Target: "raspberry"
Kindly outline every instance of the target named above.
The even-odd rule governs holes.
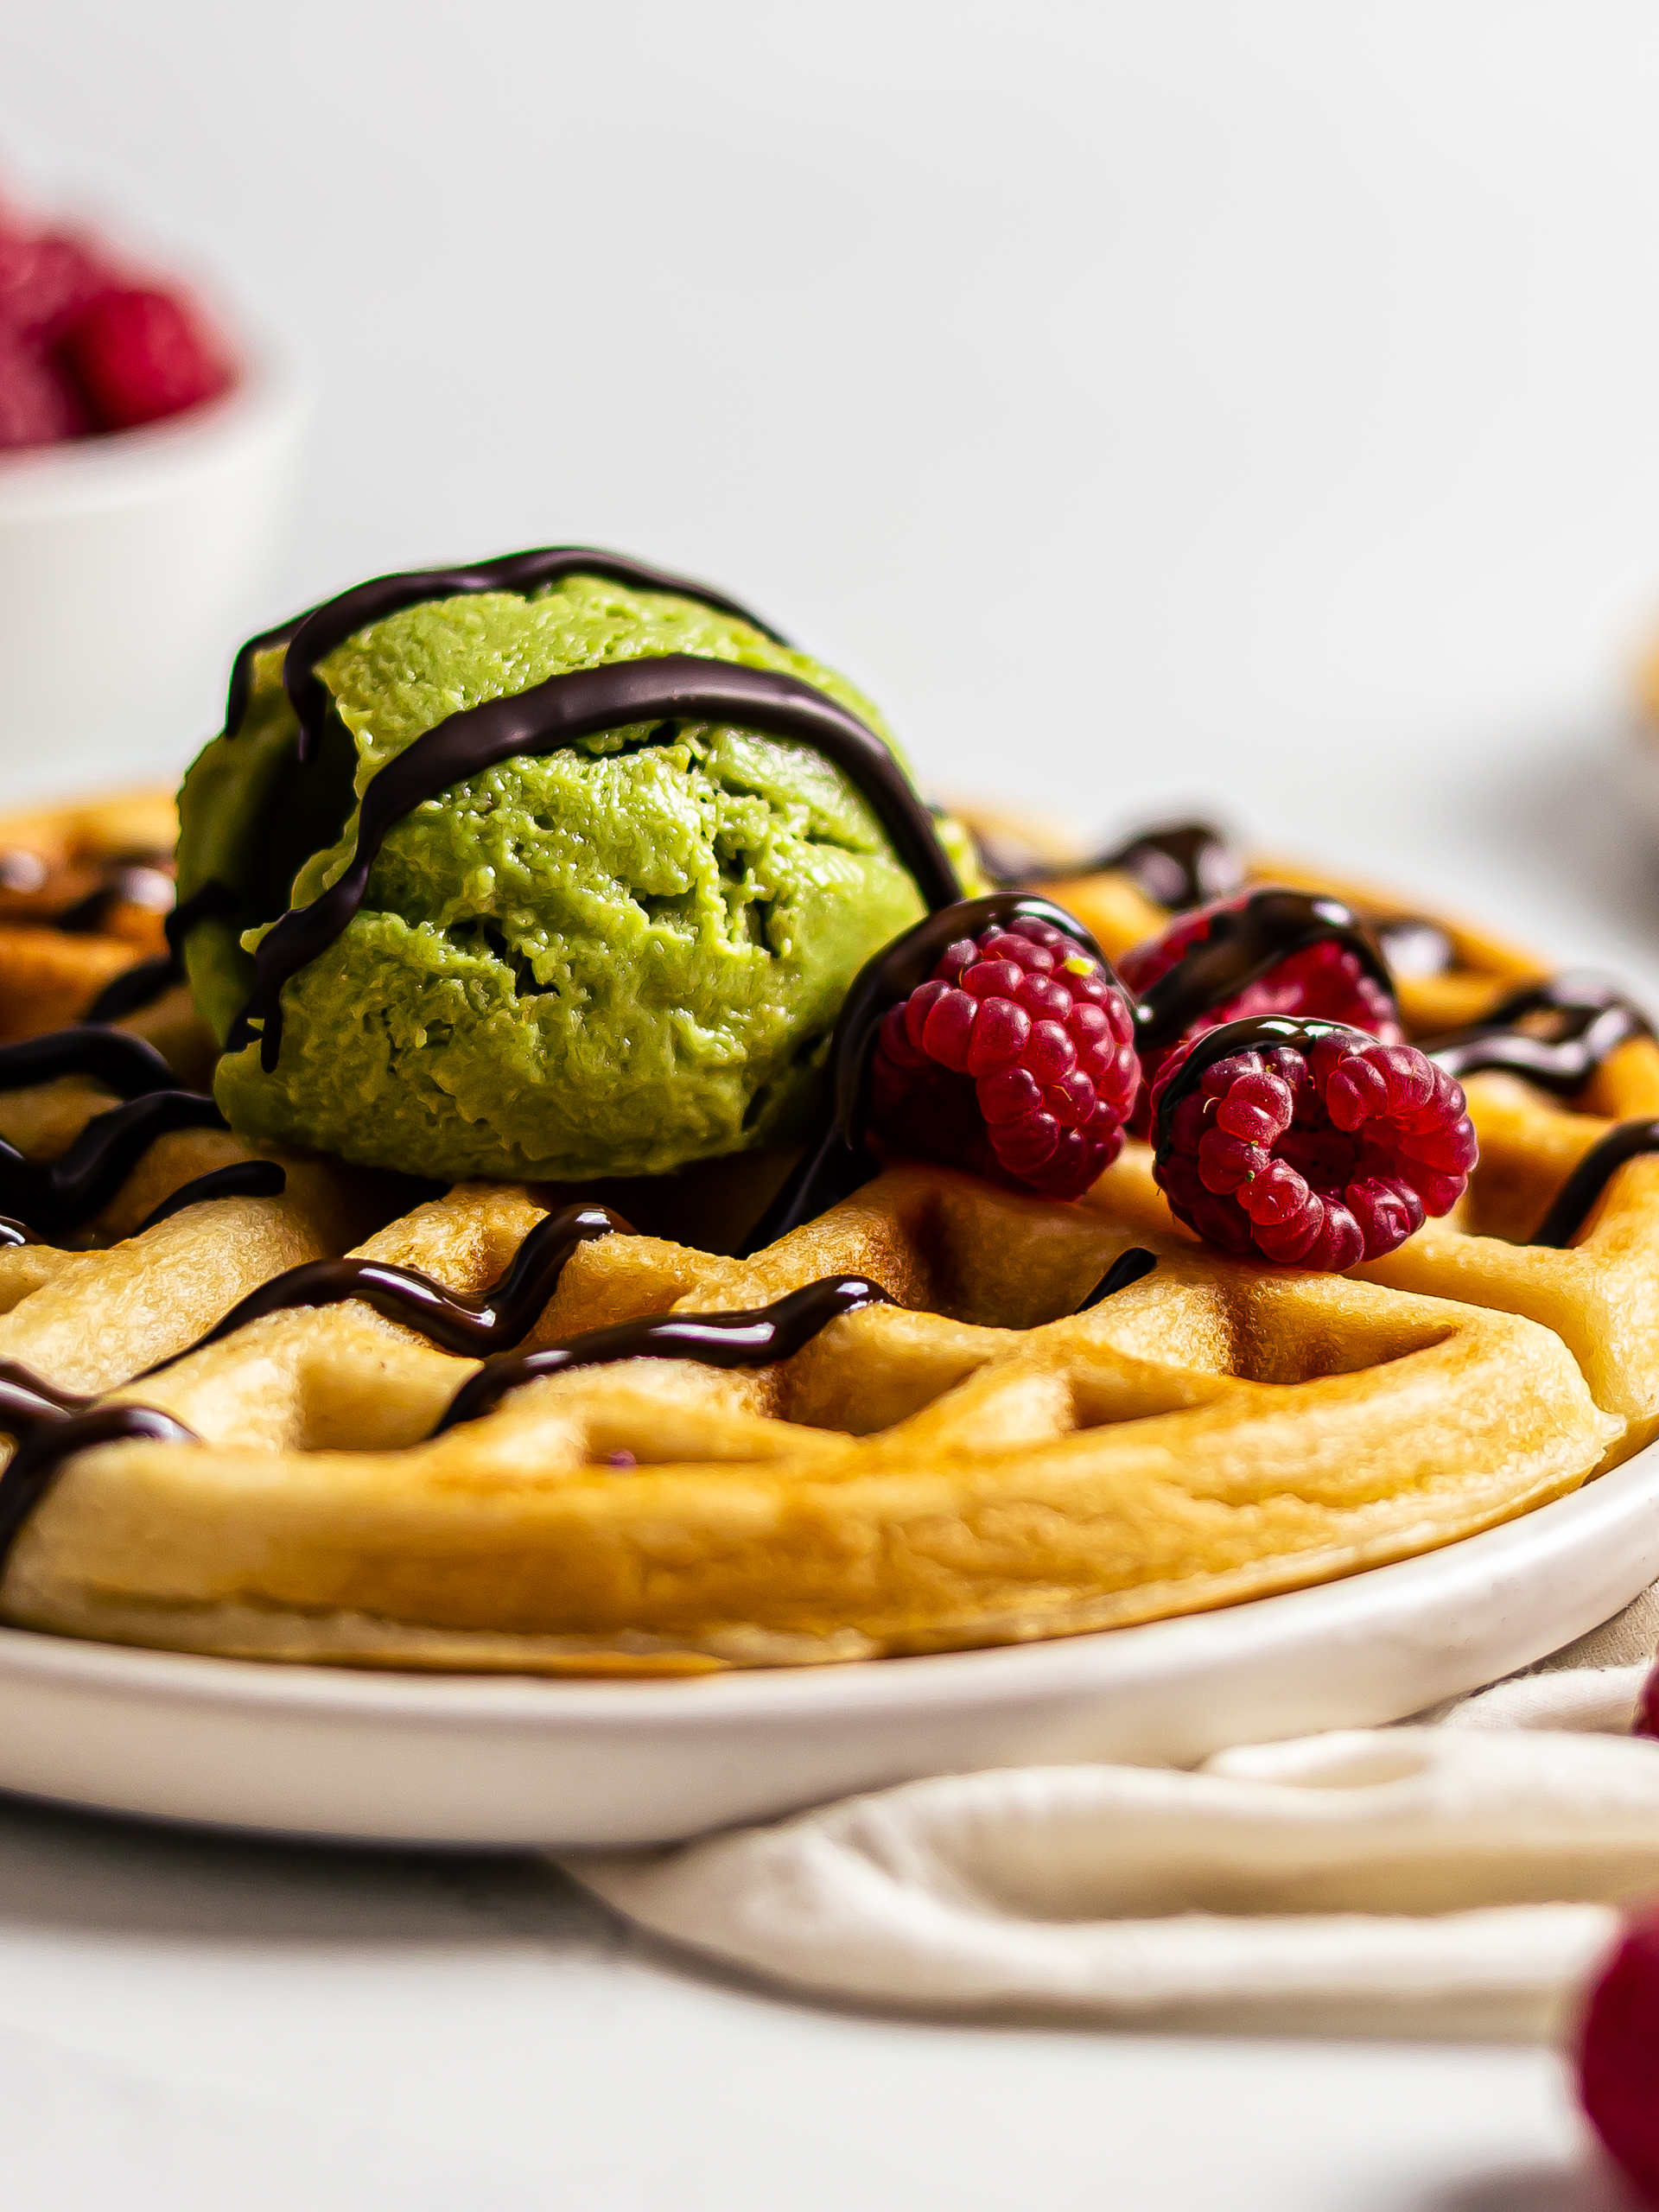
[[[1584,2108],[1610,2153],[1649,2201],[1659,2201],[1659,1916],[1648,1916],[1630,1927],[1592,1988],[1582,2021],[1579,2042],[1580,2091]]]
[[[50,359],[0,325],[0,453],[51,444],[83,434],[89,427],[77,396],[67,387]]]
[[[83,393],[95,425],[105,430],[125,429],[170,416],[215,396],[229,383],[228,372],[178,297],[163,291],[124,289],[105,291],[71,326],[60,344],[60,357]]]
[[[1174,1212],[1208,1242],[1237,1253],[1336,1273],[1395,1250],[1431,1216],[1445,1215],[1462,1194],[1478,1149],[1460,1085],[1413,1046],[1383,1044],[1354,1027],[1272,1017],[1233,1024],[1179,1046],[1166,1058],[1150,1101],[1156,1144],[1154,1174]]]
[[[1130,1007],[1109,974],[1061,931],[1035,917],[1023,916],[950,945],[928,979],[883,1017],[874,1052],[869,1100],[870,1129],[891,1149],[952,1162],[996,1179],[1061,1199],[1079,1197],[1117,1155],[1140,1081]]]
[[[0,228],[0,324],[41,347],[50,346],[116,280],[90,250],[68,235],[48,232],[32,234]]]
[[[1168,1057],[1179,1043],[1227,1022],[1264,1014],[1306,1015],[1358,1028],[1392,1046],[1404,1041],[1393,998],[1347,944],[1327,940],[1306,946],[1281,958],[1268,972],[1191,1020],[1179,1038],[1163,1046],[1141,1048],[1146,1084],[1131,1129],[1135,1135],[1147,1135],[1151,1093]],[[1141,996],[1188,955],[1206,943],[1218,918],[1241,915],[1260,891],[1218,900],[1179,918],[1163,933],[1122,956],[1118,970],[1129,990]],[[1326,901],[1333,912],[1346,912]]]

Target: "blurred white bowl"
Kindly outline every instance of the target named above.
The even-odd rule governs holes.
[[[222,397],[158,425],[0,458],[0,771],[8,785],[56,778],[77,767],[117,771],[162,748],[181,759],[204,734],[203,716],[260,595],[289,506],[304,405],[296,375],[274,352],[243,345],[238,383]]]

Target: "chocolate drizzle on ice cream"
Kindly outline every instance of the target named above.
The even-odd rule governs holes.
[[[306,762],[317,749],[332,702],[316,671],[319,663],[358,632],[397,613],[434,601],[494,592],[525,594],[575,575],[594,576],[633,589],[688,600],[741,621],[779,645],[788,642],[749,608],[707,586],[598,548],[565,546],[537,549],[463,566],[390,575],[365,582],[245,642],[233,661],[226,709],[226,735],[236,736],[251,699],[256,660],[262,652],[285,645],[283,684],[300,727],[298,758]]]
[[[363,903],[372,863],[389,830],[417,807],[464,779],[516,755],[548,753],[630,724],[656,722],[664,741],[680,722],[733,724],[812,747],[845,772],[870,805],[932,911],[957,902],[961,887],[929,812],[887,745],[872,729],[826,693],[793,676],[677,653],[577,669],[450,716],[420,736],[372,778],[362,794],[353,855],[342,875],[308,906],[285,912],[269,930],[255,953],[256,987],[227,1039],[227,1051],[240,1050],[259,1034],[262,1067],[274,1070],[281,1051],[283,984],[334,942]]]

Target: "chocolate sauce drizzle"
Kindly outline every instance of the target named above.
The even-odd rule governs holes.
[[[1659,1153],[1659,1119],[1638,1119],[1618,1124],[1587,1153],[1568,1178],[1529,1243],[1534,1246],[1563,1249],[1570,1245],[1585,1224],[1614,1173],[1626,1163],[1637,1158]]]
[[[764,1366],[792,1357],[833,1320],[868,1306],[897,1303],[880,1286],[862,1275],[839,1274],[817,1281],[756,1309],[639,1317],[534,1351],[491,1361],[456,1392],[433,1435],[484,1416],[512,1390],[540,1377],[643,1357],[695,1362],[728,1370]],[[607,1209],[571,1207],[537,1225],[501,1282],[478,1300],[453,1294],[415,1271],[348,1260],[289,1270],[237,1308],[192,1351],[214,1341],[266,1312],[355,1297],[418,1329],[454,1352],[475,1353],[516,1342],[537,1317],[577,1243],[627,1230]],[[70,1457],[102,1443],[136,1440],[199,1444],[197,1434],[159,1409],[131,1405],[105,1406],[61,1390],[16,1363],[0,1359],[0,1427],[19,1438],[18,1448],[0,1477],[0,1567],[27,1520]],[[1141,1247],[1124,1251],[1077,1310],[1084,1313],[1154,1269],[1156,1257]],[[181,1353],[147,1371],[152,1375],[187,1355]]]
[[[1076,917],[1034,893],[1005,891],[944,905],[877,953],[856,976],[843,1002],[829,1056],[832,1093],[830,1122],[739,1249],[738,1257],[748,1256],[824,1211],[874,1178],[879,1169],[863,1143],[865,1096],[876,1033],[885,1013],[920,985],[951,944],[1023,918],[1044,920],[1066,935],[1111,978],[1111,967],[1090,932]]]
[[[1073,861],[1048,863],[1017,870],[1010,880],[1029,887],[1102,873],[1118,872],[1128,874],[1149,900],[1177,912],[1233,895],[1243,887],[1246,876],[1245,861],[1221,831],[1207,823],[1195,821],[1155,825],[1095,855]]]
[[[489,1413],[507,1392],[543,1376],[642,1357],[692,1361],[728,1370],[762,1366],[790,1357],[834,1319],[867,1306],[896,1303],[880,1286],[858,1274],[841,1274],[821,1279],[758,1309],[647,1316],[602,1328],[543,1349],[491,1363],[461,1387],[432,1433],[435,1435]]]
[[[21,1438],[40,1423],[55,1421],[87,1409],[96,1400],[63,1390],[21,1363],[0,1357],[0,1430]]]
[[[226,1125],[213,1100],[202,1094],[172,1090],[152,1092],[92,1118],[60,1158],[48,1164],[36,1161],[0,1140],[0,1214],[24,1221],[43,1235],[78,1226],[94,1215],[112,1198],[137,1161],[160,1135],[191,1128],[224,1128]]]
[[[193,1431],[160,1410],[139,1405],[116,1404],[55,1417],[44,1409],[50,1401],[41,1400],[42,1412],[32,1418],[22,1409],[0,1407],[0,1425],[21,1430],[17,1447],[0,1476],[0,1567],[4,1562],[22,1528],[72,1456],[100,1445],[119,1441],[139,1440],[196,1444],[201,1440]]]
[[[98,995],[81,1018],[87,1024],[112,1023],[155,1002],[169,988],[184,980],[184,944],[190,931],[204,920],[230,918],[238,906],[237,893],[230,886],[212,878],[168,913],[163,925],[168,952],[141,961],[112,979]]]
[[[177,1090],[173,1072],[162,1055],[143,1039],[113,1028],[82,1025],[0,1047],[0,1092],[71,1076],[89,1077],[128,1103],[90,1120],[67,1152],[50,1165],[35,1162],[0,1141],[0,1248],[53,1241],[51,1233],[77,1228],[110,1200],[133,1165],[156,1136],[174,1129],[226,1127],[221,1114],[207,1095]],[[247,1160],[214,1169],[181,1185],[130,1233],[135,1236],[188,1206],[219,1198],[276,1196],[286,1187],[285,1171],[274,1162]]]
[[[1592,976],[1568,974],[1510,993],[1480,1025],[1423,1042],[1422,1051],[1457,1079],[1484,1071],[1503,1071],[1517,1075],[1564,1098],[1580,1091],[1618,1047],[1632,1039],[1655,1034],[1649,1017],[1611,982]],[[1536,1033],[1518,1025],[1538,1017],[1542,1019],[1548,1033]]]
[[[1001,881],[1033,887],[1104,872],[1127,873],[1149,899],[1175,912],[1236,895],[1245,885],[1249,871],[1245,856],[1213,825],[1195,820],[1156,826],[1130,836],[1118,845],[1073,861],[1025,865],[1001,849],[994,837],[979,840],[982,864]],[[1356,906],[1355,918],[1371,932],[1393,975],[1417,977],[1444,973],[1456,964],[1456,945],[1446,928],[1428,917],[1406,912],[1389,912]]]
[[[92,861],[73,860],[55,867],[42,855],[27,848],[0,849],[0,925],[52,928],[70,934],[102,934],[118,907],[128,906],[152,914],[162,913],[172,902],[171,853],[136,849]]]
[[[763,1366],[793,1356],[834,1319],[870,1306],[898,1303],[880,1286],[861,1274],[840,1274],[821,1279],[760,1308],[643,1317],[595,1331],[536,1351],[493,1362],[463,1384],[434,1431],[435,1435],[486,1414],[513,1389],[543,1376],[641,1357],[695,1361],[725,1370]],[[1124,1251],[1077,1310],[1085,1312],[1148,1273],[1157,1265],[1156,1257],[1142,1247]]]
[[[1207,934],[1142,995],[1136,1011],[1137,1047],[1143,1054],[1171,1047],[1205,1014],[1261,978],[1283,959],[1319,944],[1337,944],[1355,956],[1362,969],[1392,1000],[1393,988],[1389,972],[1373,937],[1347,905],[1332,898],[1281,887],[1255,891],[1239,909],[1214,917]]]
[[[135,1036],[112,1029],[76,1026],[0,1046],[0,1091],[17,1090],[72,1076],[89,1078],[122,1099],[130,1100],[173,1088],[177,1081],[172,1070],[154,1046]]]
[[[88,1075],[127,1103],[94,1116],[60,1158],[42,1162],[0,1141],[0,1214],[17,1230],[25,1224],[43,1236],[82,1224],[111,1200],[133,1165],[158,1138],[176,1128],[225,1128],[225,1117],[203,1092],[173,1089],[175,1075],[155,1047],[114,1027],[51,1030],[51,1034],[0,1047],[0,1090],[22,1090],[29,1084],[46,1084],[60,1075]],[[24,1244],[28,1230],[3,1241]]]
[[[730,723],[810,745],[844,770],[868,801],[931,909],[955,903],[961,889],[930,816],[882,740],[828,695],[793,677],[690,655],[671,655],[575,670],[527,690],[454,715],[423,734],[372,778],[361,799],[355,849],[346,872],[311,904],[283,915],[257,947],[255,991],[232,1028],[226,1050],[242,1049],[262,1021],[261,1064],[269,1073],[280,1054],[282,985],[333,943],[361,906],[373,861],[390,828],[415,809],[465,779],[518,754],[544,754],[632,723],[682,721]]]
[[[265,1198],[282,1195],[286,1186],[286,1172],[272,1161],[246,1160],[230,1164],[191,1179],[175,1190],[127,1234],[134,1239],[176,1214],[195,1205],[232,1197]],[[0,1248],[46,1244],[51,1243],[24,1222],[0,1215]]]
[[[1078,1313],[1090,1311],[1119,1291],[1142,1279],[1154,1269],[1158,1263],[1156,1255],[1145,1248],[1131,1247],[1120,1255],[1099,1281],[1075,1310]]]
[[[579,545],[537,549],[466,566],[395,574],[370,580],[245,642],[233,662],[226,709],[225,735],[234,739],[246,714],[257,654],[286,645],[283,686],[301,728],[296,755],[303,764],[317,748],[333,702],[315,672],[318,664],[359,631],[416,604],[490,592],[528,594],[575,575],[594,575],[632,588],[691,601],[741,621],[780,645],[788,641],[744,605],[702,584],[613,553]]]
[[[250,1160],[232,1163],[197,1176],[179,1187],[151,1211],[129,1235],[135,1237],[185,1210],[197,1205],[230,1198],[264,1198],[283,1196],[288,1178],[283,1166],[269,1160]]]
[[[1199,1090],[1203,1077],[1211,1066],[1233,1054],[1288,1046],[1304,1053],[1320,1039],[1329,1036],[1367,1038],[1367,1033],[1341,1023],[1299,1016],[1262,1015],[1225,1023],[1199,1034],[1160,1098],[1154,1143],[1161,1154],[1168,1144],[1174,1111],[1181,1102]]]
[[[78,1226],[107,1204],[139,1157],[159,1135],[174,1130],[226,1126],[211,1097],[175,1088],[175,1078],[159,1052],[139,1039],[107,1028],[78,1027],[0,1047],[0,1090],[16,1089],[70,1075],[91,1077],[128,1103],[92,1118],[64,1154],[50,1164],[34,1161],[11,1145],[0,1140],[0,1213],[10,1233],[0,1235],[0,1243],[16,1243]]]
[[[475,1357],[509,1348],[525,1334],[546,1306],[569,1259],[581,1244],[615,1233],[630,1234],[628,1224],[606,1206],[576,1205],[547,1217],[525,1237],[505,1274],[480,1295],[454,1293],[418,1270],[375,1260],[346,1257],[304,1263],[279,1274],[244,1299],[204,1336],[143,1372],[153,1376],[272,1313],[360,1300],[386,1318],[416,1330],[450,1353]]]

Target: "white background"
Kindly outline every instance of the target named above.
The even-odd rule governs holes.
[[[566,538],[609,543],[720,582],[849,671],[887,706],[934,789],[1014,795],[1099,829],[1200,799],[1259,836],[1371,870],[1659,987],[1659,892],[1624,756],[1628,671],[1659,606],[1659,19],[1649,4],[1167,0],[1162,6],[537,3],[0,0],[0,149],[21,190],[102,214],[272,325],[305,359],[319,396],[312,461],[289,555],[251,624],[378,569]],[[1167,2042],[887,2023],[805,2012],[675,1970],[524,1869],[423,1866],[198,1845],[20,1812],[0,1815],[0,2100],[12,2203],[207,2205],[702,2207],[1259,2206],[1278,2212],[1582,2212],[1602,2201],[1552,2060],[1535,2054]],[[200,727],[132,736],[119,772],[178,767],[207,728],[224,666],[200,671]],[[51,764],[11,759],[4,790],[41,788]]]

